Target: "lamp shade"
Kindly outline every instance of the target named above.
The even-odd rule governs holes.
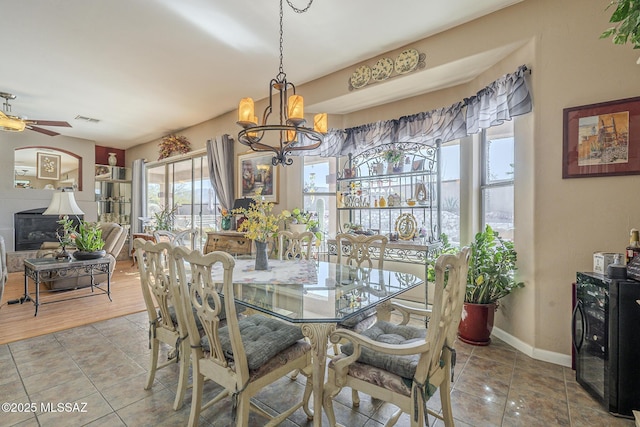
[[[290,95],[288,102],[288,118],[291,120],[299,120],[304,119],[304,103],[302,95]]]
[[[43,215],[83,215],[84,213],[77,204],[75,200],[74,193],[70,191],[63,191],[61,192],[55,192],[49,206],[43,213]]]
[[[254,109],[254,102],[252,98],[242,98],[239,104],[238,115],[238,122],[251,122],[255,120]]]
[[[325,113],[319,113],[314,116],[314,130],[323,134],[327,133],[328,122],[327,121],[327,114]]]

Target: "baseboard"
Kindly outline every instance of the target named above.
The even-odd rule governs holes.
[[[571,368],[572,365],[571,360],[571,355],[567,355],[555,352],[539,349],[532,346],[515,337],[496,327],[494,327],[492,333],[496,337],[515,348],[521,352],[535,359]]]

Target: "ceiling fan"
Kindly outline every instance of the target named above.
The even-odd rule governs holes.
[[[0,113],[0,130],[15,132],[20,132],[27,129],[51,136],[59,135],[59,133],[39,127],[40,126],[52,126],[71,127],[71,125],[64,121],[59,121],[39,120],[25,119],[8,114],[6,114],[11,112],[11,105],[8,100],[15,100],[16,96],[12,94],[4,92],[0,92],[0,97],[5,99],[2,110]]]

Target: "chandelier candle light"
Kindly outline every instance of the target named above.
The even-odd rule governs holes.
[[[253,98],[242,98],[239,104],[237,124],[244,129],[238,133],[238,140],[243,144],[258,152],[273,152],[272,165],[291,165],[293,161],[288,155],[295,151],[306,150],[312,150],[320,146],[327,131],[327,113],[315,114],[313,129],[303,126],[306,122],[304,118],[304,101],[302,96],[296,94],[295,86],[286,80],[286,75],[283,70],[283,4],[280,0],[280,37],[279,41],[280,55],[279,73],[269,83],[269,105],[264,111],[261,126],[255,113]],[[268,120],[273,108],[274,90],[278,92],[279,110],[279,124],[269,124]],[[262,141],[268,131],[279,131],[279,145],[270,145]],[[297,13],[305,13],[312,4],[313,0],[303,9],[296,8],[287,0],[290,7]]]

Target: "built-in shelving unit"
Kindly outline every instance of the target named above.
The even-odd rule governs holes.
[[[132,189],[131,176],[131,169],[122,167],[96,165],[95,188],[95,198],[97,205],[98,222],[115,222],[121,224],[126,228],[130,228],[131,218],[131,193]]]

